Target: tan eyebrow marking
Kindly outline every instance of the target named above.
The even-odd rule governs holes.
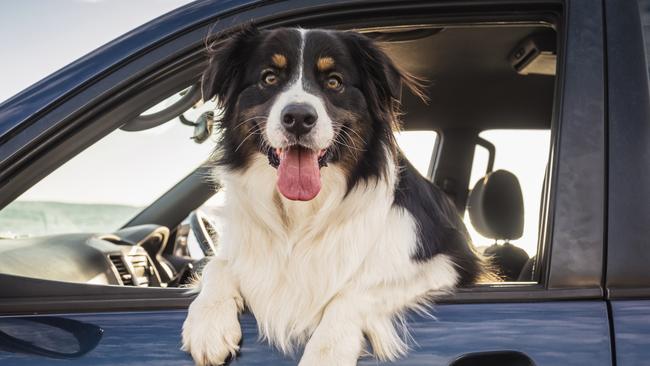
[[[317,63],[317,67],[319,71],[326,71],[334,67],[335,62],[333,58],[329,57],[322,57],[318,59]]]
[[[277,66],[279,68],[285,68],[287,64],[287,60],[285,56],[281,54],[274,54],[272,57],[272,61],[276,67]]]

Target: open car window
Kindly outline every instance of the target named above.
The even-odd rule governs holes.
[[[388,53],[414,73],[435,81],[430,89],[432,104],[426,106],[418,99],[404,96],[404,131],[396,135],[399,147],[421,175],[433,179],[452,199],[462,216],[468,193],[487,169],[478,162],[468,165],[474,155],[475,139],[484,138],[496,145],[496,162],[493,169],[516,169],[511,162],[527,160],[529,153],[535,154],[535,186],[524,182],[526,225],[523,236],[510,242],[522,247],[530,261],[538,251],[538,223],[543,177],[548,163],[555,69],[516,68],[504,58],[532,35],[543,34],[545,39],[554,37],[554,31],[545,25],[529,24],[515,27],[452,27],[444,31],[428,30],[408,42],[398,39],[385,45]],[[197,261],[213,252],[202,247],[194,231],[199,223],[212,222],[217,234],[221,231],[220,218],[225,192],[221,189],[217,194],[205,184],[205,171],[201,170],[203,186],[196,199],[177,199],[188,192],[166,195],[209,157],[215,146],[215,135],[200,145],[190,139],[197,133],[179,118],[170,116],[151,125],[115,130],[49,175],[0,212],[0,235],[8,238],[33,237],[60,234],[89,233],[114,235],[123,225],[134,226],[159,225],[169,231],[167,249],[157,271],[164,274],[167,261],[175,260],[165,282],[176,286],[175,278],[185,271],[185,260]],[[500,91],[536,108],[514,108],[512,103],[501,105],[501,99],[495,97],[494,84],[467,77],[462,64],[478,73],[505,80]],[[528,148],[529,141],[516,134],[527,129],[544,129],[544,148],[518,151],[510,145],[515,141]],[[468,219],[466,223],[476,247],[504,244],[501,239],[482,236]],[[459,44],[472,44],[458,41],[482,38],[485,32],[491,33],[490,44],[467,48],[474,53],[469,57],[453,47]],[[152,115],[179,102],[179,95],[174,95],[145,112],[145,116]],[[214,109],[214,103],[190,109],[183,117],[195,121],[206,112]],[[425,56],[438,55],[444,46],[454,50],[436,62]],[[499,128],[512,128],[516,135],[500,136],[490,135]],[[197,80],[185,80],[174,84],[175,88]],[[469,107],[466,101],[484,100]],[[206,217],[192,217],[204,210]],[[159,252],[151,252],[150,257],[155,260]],[[426,53],[413,52],[419,48],[427,49]],[[445,173],[440,176],[432,170],[436,169]],[[147,106],[158,101],[147,99]],[[214,248],[220,242],[217,235]],[[519,177],[521,171],[512,171]]]

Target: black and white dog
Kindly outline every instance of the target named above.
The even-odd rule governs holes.
[[[204,100],[216,97],[223,112],[220,122],[222,137],[215,159],[215,174],[226,189],[226,221],[216,255],[205,267],[198,297],[192,302],[183,329],[183,349],[191,353],[197,365],[220,364],[229,356],[236,353],[241,336],[238,315],[246,306],[256,317],[261,335],[286,354],[305,346],[300,365],[355,365],[368,340],[377,358],[391,361],[408,351],[403,313],[410,309],[427,311],[433,296],[476,281],[486,271],[482,258],[473,250],[459,215],[444,193],[415,171],[397,147],[394,134],[399,124],[397,102],[403,86],[420,95],[417,79],[400,70],[374,42],[358,33],[323,30],[287,29],[262,30],[246,27],[213,45],[210,63],[202,78]]]

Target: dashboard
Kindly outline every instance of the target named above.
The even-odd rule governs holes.
[[[58,281],[108,285],[147,287],[160,287],[175,286],[183,281],[182,277],[193,261],[184,255],[184,248],[167,248],[170,232],[167,227],[156,225],[141,225],[123,229],[109,234],[66,234],[41,237],[0,240],[0,273],[26,277]],[[166,256],[166,249],[174,254]]]

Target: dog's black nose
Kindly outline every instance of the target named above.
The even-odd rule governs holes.
[[[315,124],[318,117],[316,110],[311,105],[305,104],[290,104],[283,109],[281,113],[281,118],[282,124],[287,131],[287,132],[292,133],[297,137],[305,134],[309,132]]]

